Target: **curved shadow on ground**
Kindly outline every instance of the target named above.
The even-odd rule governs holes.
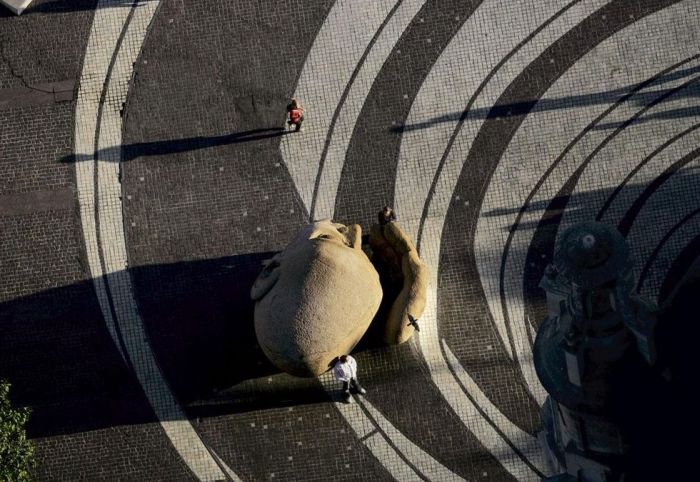
[[[199,261],[139,267],[130,270],[142,318],[158,363],[176,396],[184,405],[203,406],[208,398],[220,406],[223,396],[217,391],[231,388],[245,381],[245,403],[240,403],[234,390],[226,400],[228,412],[324,401],[329,400],[315,379],[298,379],[282,374],[268,362],[256,343],[253,324],[253,304],[249,296],[250,286],[260,270],[262,261],[275,253],[252,253],[244,255]],[[125,424],[157,422],[134,375],[123,360],[108,331],[98,304],[92,281],[84,281],[0,303],[0,377],[12,381],[15,403],[33,408],[28,430],[32,438],[91,430]],[[286,396],[280,396],[279,389],[270,387],[285,387]],[[268,377],[276,377],[276,383],[269,385]]]
[[[273,256],[275,252],[262,252],[204,260],[134,267],[129,270],[140,313],[155,357],[172,391],[185,408],[190,418],[331,401],[316,378],[296,378],[281,372],[269,362],[257,344],[253,320],[254,305],[248,293],[265,260]],[[93,282],[88,280],[0,303],[0,377],[12,381],[15,403],[33,408],[28,431],[33,438],[92,430],[118,425],[157,422],[135,376],[121,355],[107,328],[94,291]],[[362,350],[378,346],[377,342],[365,340]]]

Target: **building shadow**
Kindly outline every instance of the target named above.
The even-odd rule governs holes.
[[[149,346],[170,389],[184,408],[188,419],[307,404],[326,403],[334,399],[322,387],[317,378],[298,378],[283,373],[269,362],[257,343],[254,326],[254,304],[250,297],[250,289],[264,262],[275,252],[261,252],[203,260],[133,267],[128,272]],[[32,438],[88,431],[115,426],[158,422],[131,367],[145,361],[139,348],[124,360],[121,353],[129,353],[125,346],[134,346],[132,327],[116,322],[116,336],[111,335],[98,302],[93,282],[87,280],[0,303],[0,379],[8,379],[13,385],[13,400],[17,405],[31,407],[32,413],[27,430]],[[124,271],[102,278],[105,285],[116,284]],[[109,304],[112,319],[119,320],[112,298]],[[111,292],[111,298],[121,295]]]
[[[262,252],[207,260],[137,267],[129,270],[148,341],[160,369],[176,397],[186,408],[188,417],[324,402],[330,399],[316,379],[299,379],[283,374],[269,363],[257,344],[253,324],[253,305],[248,292],[264,261],[275,253]],[[31,438],[86,431],[120,425],[158,422],[130,365],[143,362],[142,356],[123,358],[104,321],[92,281],[87,280],[0,303],[0,377],[13,383],[13,401],[18,405],[31,407],[33,414],[27,426]],[[117,325],[123,339],[130,327]]]

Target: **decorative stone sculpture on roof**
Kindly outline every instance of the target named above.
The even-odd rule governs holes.
[[[635,294],[631,252],[622,235],[612,227],[599,223],[589,222],[573,226],[561,234],[556,245],[553,265],[549,266],[540,285],[547,293],[548,316],[539,327],[533,350],[533,357],[538,376],[549,395],[541,411],[545,429],[539,436],[556,477],[544,480],[601,481],[641,480],[629,475],[632,454],[639,444],[638,428],[643,426],[644,417],[651,413],[651,398],[659,384],[659,378],[653,370],[657,360],[656,337],[656,307]]]

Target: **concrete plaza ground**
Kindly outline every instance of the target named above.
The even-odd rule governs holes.
[[[20,18],[0,10],[0,377],[11,380],[16,402],[34,409],[28,430],[38,449],[37,480],[413,480],[536,481],[548,471],[535,438],[540,425],[538,409],[545,395],[535,375],[529,350],[545,308],[539,282],[559,231],[579,221],[598,220],[617,226],[633,247],[639,293],[663,302],[700,253],[700,3],[696,0],[70,0],[35,0]],[[274,370],[255,344],[249,290],[262,264],[308,221],[327,217],[368,228],[383,205],[392,205],[432,271],[428,303],[418,336],[405,346],[381,347],[362,342],[356,355],[368,394],[351,405],[340,404],[334,379],[296,379]],[[285,104],[297,96],[308,110],[302,133],[285,132]]]

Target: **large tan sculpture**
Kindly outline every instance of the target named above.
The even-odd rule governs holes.
[[[282,370],[297,376],[314,376],[327,371],[336,356],[350,352],[366,331],[378,309],[382,298],[382,290],[377,272],[361,248],[361,228],[356,225],[348,227],[325,220],[306,226],[286,248],[269,262],[256,281],[250,294],[255,302],[255,331],[260,346],[272,363]]]
[[[316,376],[328,370],[336,357],[350,352],[364,335],[379,309],[384,294],[378,269],[392,299],[383,300],[388,307],[387,314],[374,322],[383,324],[382,335],[384,342],[391,344],[401,343],[409,339],[418,325],[412,321],[419,318],[424,309],[427,284],[426,266],[419,259],[413,243],[395,223],[383,221],[380,212],[380,224],[371,227],[369,241],[372,252],[372,263],[362,249],[361,227],[357,225],[345,226],[325,219],[307,226],[279,253],[267,263],[251,290],[251,297],[255,302],[255,332],[261,348],[271,362],[280,369],[296,376]]]
[[[415,247],[410,239],[395,222],[382,222],[380,212],[380,223],[373,225],[370,231],[369,241],[373,254],[373,261],[377,269],[387,272],[384,277],[389,284],[398,285],[400,291],[393,301],[384,326],[383,335],[384,342],[388,344],[398,344],[407,341],[413,334],[417,326],[415,322],[421,315],[425,308],[428,277],[427,267],[419,258]]]

